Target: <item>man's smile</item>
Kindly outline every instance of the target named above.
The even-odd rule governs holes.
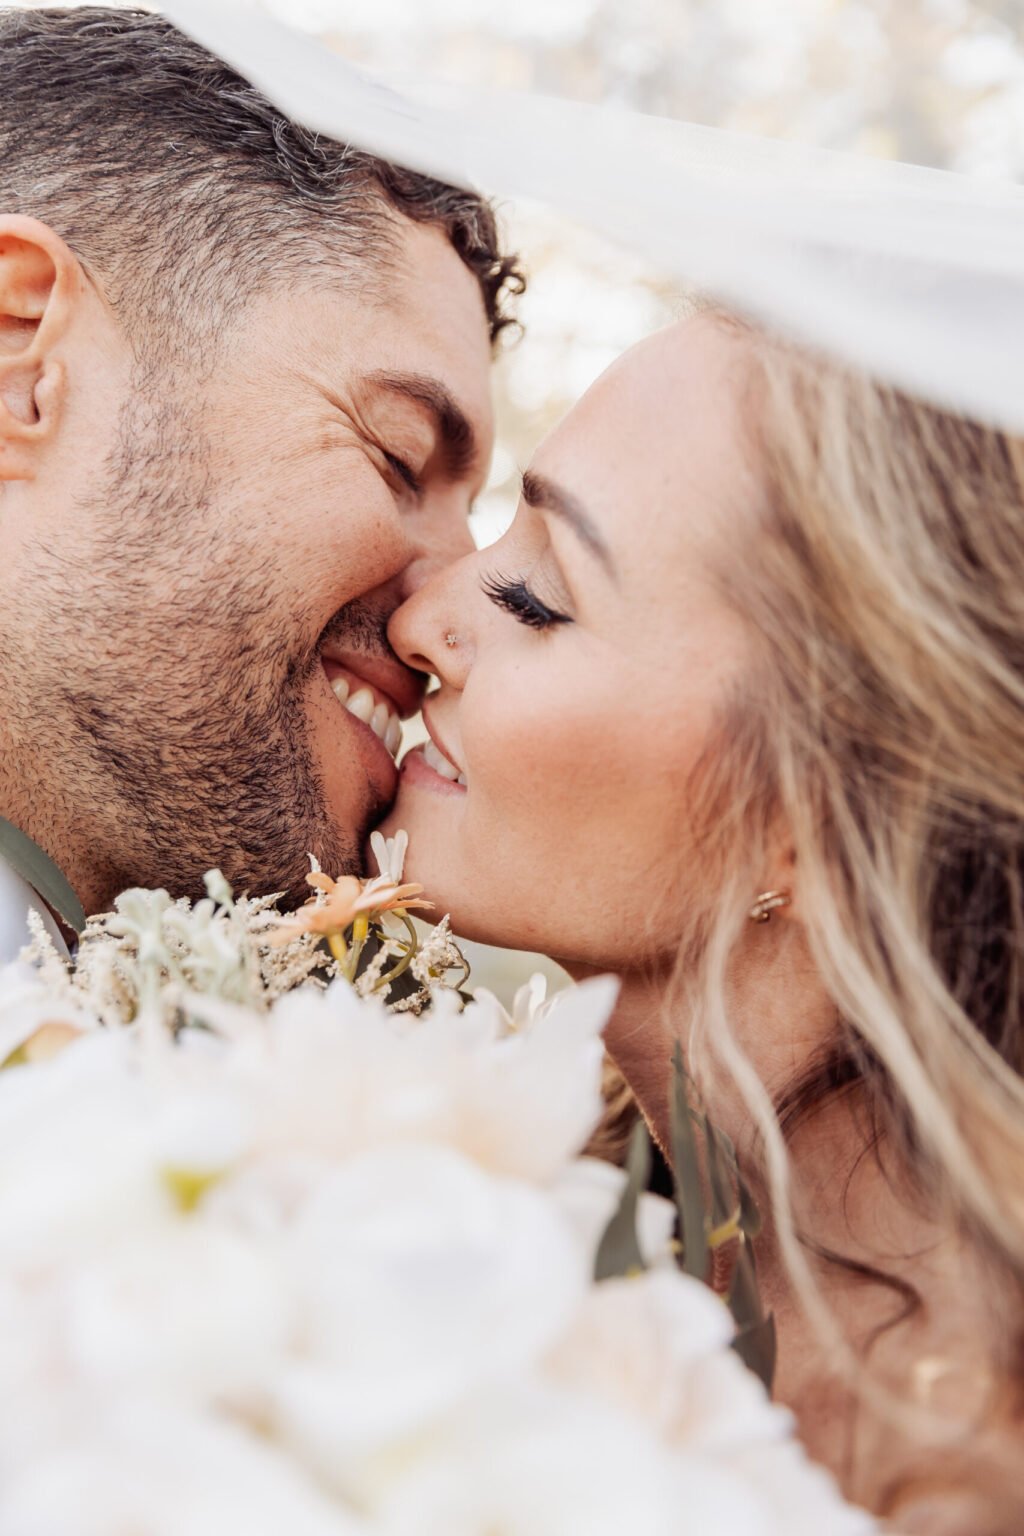
[[[378,759],[389,799],[394,796],[396,780],[396,760],[402,744],[401,720],[419,710],[425,680],[390,656],[374,655],[328,641],[322,652],[323,669],[334,696],[356,726],[357,734],[362,737],[371,761]]]
[[[397,757],[402,738],[401,721],[396,706],[390,697],[354,673],[334,662],[324,659],[324,669],[333,692],[345,710],[359,722],[367,726],[384,746],[393,760]]]

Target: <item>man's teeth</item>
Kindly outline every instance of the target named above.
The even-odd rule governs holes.
[[[350,688],[346,678],[339,676],[332,681],[331,686],[335,695],[349,713],[370,726],[374,733],[384,744],[392,757],[396,757],[402,742],[401,722],[398,715],[389,710],[386,704],[375,702],[372,690],[368,687],[362,687],[350,695]]]
[[[439,750],[429,738],[422,748],[424,758],[428,765],[442,777],[448,780],[465,786],[467,778]]]

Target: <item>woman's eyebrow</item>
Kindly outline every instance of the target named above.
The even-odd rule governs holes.
[[[618,575],[610,550],[587,512],[577,498],[549,478],[529,468],[522,475],[521,492],[523,500],[532,508],[550,513],[564,520],[575,532],[581,541],[599,560],[613,579]]]

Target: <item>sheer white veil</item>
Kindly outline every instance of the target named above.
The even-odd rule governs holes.
[[[1024,434],[1024,189],[896,163],[809,150],[801,146],[632,113],[492,89],[480,91],[416,80],[397,93],[373,82],[326,48],[264,15],[216,0],[167,0],[167,17],[257,85],[287,114],[312,129],[421,171],[498,196],[536,200],[643,254],[683,283],[698,286],[730,305],[934,403]]]

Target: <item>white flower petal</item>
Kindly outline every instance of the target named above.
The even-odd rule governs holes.
[[[446,1149],[413,1145],[368,1153],[324,1179],[299,1214],[287,1252],[302,1322],[302,1356],[321,1372],[292,1382],[281,1403],[291,1433],[300,1433],[295,1405],[313,1395],[336,1404],[320,1435],[336,1457],[350,1456],[354,1445],[403,1434],[428,1414],[444,1412],[482,1382],[529,1369],[566,1326],[586,1289],[587,1271],[582,1253],[550,1201],[524,1184],[488,1177],[462,1156]],[[329,1388],[323,1373],[329,1369],[335,1377]]]
[[[177,1406],[127,1398],[112,1412],[91,1416],[67,1442],[47,1447],[33,1463],[19,1468],[0,1491],[0,1528],[6,1536],[139,1536],[308,1536],[372,1536],[355,1514],[326,1497],[295,1463],[261,1437],[208,1414],[190,1413]]]
[[[623,1170],[599,1159],[586,1157],[576,1159],[565,1167],[551,1186],[551,1193],[557,1204],[572,1224],[592,1262],[609,1221],[618,1207],[626,1180]],[[675,1209],[671,1202],[658,1195],[642,1194],[637,1207],[637,1230],[641,1253],[648,1264],[672,1262],[672,1243],[675,1226]]]

